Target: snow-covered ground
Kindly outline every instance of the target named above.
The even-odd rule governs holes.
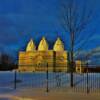
[[[40,88],[44,87],[44,89],[47,85],[47,73],[43,72],[45,73],[27,73],[29,72],[25,73],[18,73],[17,71],[16,78],[16,85],[17,89],[26,88]],[[85,74],[80,74],[74,73],[74,84],[75,88],[87,88],[87,86],[91,89],[95,88],[96,89],[100,89],[100,73],[89,73],[88,76],[88,82],[87,80],[87,76],[86,72]],[[49,89],[56,88],[65,87],[69,87],[70,85],[70,74],[68,73],[49,73],[48,78]],[[0,72],[0,93],[1,93],[10,92],[8,93],[15,91],[14,89],[15,73],[16,72],[11,72],[7,71],[9,72]]]

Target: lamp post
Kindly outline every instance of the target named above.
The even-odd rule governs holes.
[[[14,89],[16,89],[16,81],[17,77],[16,79],[17,75],[16,69],[14,72]]]
[[[89,93],[89,86],[88,88],[89,83],[88,78],[89,80],[88,75],[88,61],[87,64],[87,72],[86,70],[87,74],[87,93]]]
[[[47,67],[46,70],[47,68],[46,73],[46,84],[47,82],[46,89],[47,94],[49,92],[48,81],[48,62],[46,66]]]

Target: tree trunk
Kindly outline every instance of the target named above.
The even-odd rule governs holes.
[[[71,37],[70,41],[71,39],[71,48],[70,61],[70,68],[71,66],[70,75],[70,86],[73,87],[73,75],[74,63],[74,33],[70,33]]]
[[[74,63],[73,58],[73,52],[72,51],[70,57],[71,55],[70,67],[71,67],[70,74],[70,86],[73,87],[73,69],[74,65],[73,61]]]

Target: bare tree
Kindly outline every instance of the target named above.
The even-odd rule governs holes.
[[[11,70],[15,68],[13,67],[16,67],[14,63],[14,60],[12,59],[14,59],[11,55],[6,53],[2,53],[0,56],[0,70]]]
[[[73,87],[73,79],[74,63],[74,51],[76,43],[77,40],[81,40],[85,42],[86,44],[86,40],[91,36],[89,35],[94,35],[92,34],[94,33],[90,34],[91,33],[87,34],[87,38],[86,39],[86,34],[84,34],[84,38],[82,37],[80,36],[82,36],[81,33],[83,34],[85,32],[83,32],[88,26],[91,21],[91,20],[93,16],[93,12],[94,6],[92,5],[88,5],[90,4],[94,4],[91,2],[87,2],[90,0],[87,0],[85,3],[85,0],[60,0],[60,22],[64,29],[67,35],[68,34],[69,34],[70,40],[70,50],[69,48],[70,52],[70,65],[71,79],[70,86]],[[82,44],[83,46],[83,43]]]

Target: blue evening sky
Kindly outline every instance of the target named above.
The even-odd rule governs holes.
[[[68,47],[67,45],[69,39],[65,32],[64,34],[64,32],[63,29],[60,24],[58,16],[59,11],[58,7],[59,3],[59,0],[0,0],[0,52],[6,52],[14,55],[19,50],[23,50],[24,47],[25,49],[26,44],[32,37],[37,46],[42,36],[45,36],[50,46],[50,50],[52,48],[57,36],[61,37],[65,45],[65,49],[69,48]],[[99,47],[100,45],[100,10],[99,8],[100,4],[100,0],[96,0],[96,8],[99,10],[96,10],[95,15],[93,19],[93,23],[90,24],[89,29],[91,26],[91,31],[96,30],[94,32],[94,36],[91,36],[90,40],[89,38],[88,41],[87,46],[84,46],[84,48],[89,48],[87,49]],[[81,42],[76,41],[78,42],[78,43],[76,47],[80,46]],[[84,35],[86,35],[89,31],[84,31]]]

